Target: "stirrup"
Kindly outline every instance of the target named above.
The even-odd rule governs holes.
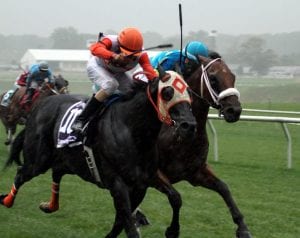
[[[74,132],[78,132],[82,133],[84,129],[84,124],[83,122],[78,120],[79,121],[75,121],[71,126],[71,128]]]

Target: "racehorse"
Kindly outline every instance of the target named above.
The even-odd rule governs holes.
[[[173,214],[172,229],[174,237],[179,237],[179,210],[182,204],[179,194],[169,185],[182,181],[187,181],[193,186],[201,186],[217,192],[224,200],[229,209],[233,220],[237,224],[236,237],[241,238],[251,238],[251,235],[241,213],[236,204],[227,185],[213,173],[207,162],[209,143],[206,128],[207,119],[210,106],[219,110],[219,114],[224,116],[225,121],[232,123],[238,121],[242,110],[239,98],[240,94],[234,86],[235,82],[235,76],[218,54],[214,53],[214,57],[210,59],[200,56],[198,57],[200,64],[194,68],[192,74],[185,77],[186,82],[189,86],[192,93],[192,109],[197,122],[196,136],[187,140],[179,140],[172,128],[168,128],[163,126],[158,139],[159,155],[159,169],[161,173],[160,180],[153,186],[167,195],[170,203],[173,209]]]
[[[132,213],[144,198],[146,190],[157,176],[158,155],[156,141],[163,122],[174,128],[175,132],[180,138],[193,137],[196,123],[191,110],[190,98],[185,81],[177,73],[169,71],[169,77],[163,77],[164,73],[160,72],[160,77],[147,83],[141,81],[134,83],[132,92],[126,94],[125,99],[119,101],[106,108],[100,119],[96,117],[90,124],[90,129],[93,133],[88,133],[92,138],[89,144],[93,152],[93,156],[100,175],[100,180],[96,180],[96,176],[93,176],[88,166],[82,146],[56,148],[56,139],[61,121],[69,107],[79,101],[76,97],[69,95],[61,95],[46,98],[37,105],[30,114],[24,130],[16,137],[11,149],[10,160],[14,161],[23,149],[24,164],[18,169],[11,192],[7,195],[0,196],[0,203],[7,207],[12,207],[18,189],[26,182],[51,168],[53,181],[51,201],[41,205],[41,209],[47,212],[52,212],[58,210],[58,197],[59,185],[63,175],[68,174],[76,174],[85,180],[96,184],[100,187],[108,189],[112,195],[116,212],[114,228],[110,232],[106,237],[117,237],[119,231],[115,227],[124,227],[127,237],[134,238],[140,237],[134,224]]]
[[[20,88],[16,89],[14,93],[8,106],[4,106],[0,104],[0,117],[3,124],[6,130],[7,138],[4,145],[10,145],[13,140],[18,124],[22,125],[24,124],[29,110],[24,109],[20,104],[21,101],[26,91],[26,84],[22,84]],[[40,88],[36,92],[33,98],[34,103],[40,99],[51,95],[68,93],[68,81],[64,79],[61,75],[57,75],[59,76],[54,76],[54,83],[48,83],[46,82],[41,84]],[[5,94],[4,92],[0,97],[0,103]],[[29,105],[32,106],[34,105]]]
[[[235,76],[218,53],[212,52],[209,59],[198,55],[199,63],[190,66],[184,77],[192,94],[192,109],[197,122],[196,136],[185,140],[177,137],[173,129],[163,126],[160,132],[158,140],[159,160],[159,165],[158,178],[152,186],[161,192],[167,195],[173,211],[173,215],[171,224],[165,233],[166,237],[179,237],[180,229],[179,218],[179,214],[182,203],[180,194],[171,185],[181,181],[187,181],[194,186],[201,186],[217,192],[221,195],[229,209],[233,220],[237,224],[236,238],[251,238],[251,235],[241,213],[236,204],[227,185],[215,175],[207,163],[207,159],[209,144],[206,128],[207,119],[210,105],[219,110],[219,114],[224,116],[225,120],[230,123],[238,121],[242,110],[239,98],[240,94],[234,86],[235,82]],[[143,220],[136,223],[140,224],[144,224],[145,215],[140,212],[139,213]],[[121,231],[121,226],[114,229]]]

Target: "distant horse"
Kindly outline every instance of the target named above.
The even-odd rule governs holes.
[[[68,174],[76,174],[85,180],[96,184],[100,187],[108,189],[113,197],[116,213],[114,227],[106,237],[117,237],[120,231],[115,228],[124,227],[127,237],[138,238],[139,235],[134,224],[132,213],[144,198],[146,190],[157,176],[158,159],[156,141],[163,122],[173,127],[176,135],[181,138],[193,137],[196,123],[191,110],[190,99],[185,81],[177,73],[170,71],[170,78],[156,79],[147,83],[140,81],[135,83],[132,93],[127,94],[125,99],[114,103],[106,109],[101,118],[97,118],[90,123],[92,134],[92,142],[89,143],[92,150],[96,166],[99,171],[101,182],[93,176],[88,166],[82,146],[56,148],[56,138],[62,118],[69,107],[79,100],[69,95],[61,95],[46,98],[37,105],[29,116],[25,128],[16,138],[13,144],[10,160],[15,160],[23,149],[24,165],[18,169],[11,192],[0,197],[0,203],[7,207],[12,207],[18,189],[26,182],[51,168],[53,181],[51,202],[41,204],[41,209],[47,212],[52,212],[58,210],[58,197],[59,185],[63,175]]]
[[[182,204],[179,194],[169,185],[182,181],[187,181],[194,186],[201,186],[217,192],[224,200],[229,209],[233,220],[238,227],[236,231],[236,237],[241,238],[250,238],[251,235],[235,202],[228,187],[223,181],[216,177],[207,162],[209,143],[206,128],[207,119],[210,105],[217,109],[227,122],[235,122],[239,120],[242,109],[239,100],[239,92],[234,88],[235,80],[235,76],[218,54],[214,54],[213,59],[198,56],[200,63],[189,76],[185,77],[186,81],[189,86],[192,93],[192,109],[197,122],[197,136],[184,140],[180,139],[174,134],[174,130],[163,126],[158,139],[159,155],[159,169],[161,173],[160,180],[153,186],[168,196],[171,205],[173,209],[172,231],[175,232],[174,237],[178,237],[179,233],[179,210]]]
[[[0,104],[0,117],[3,124],[6,130],[7,138],[5,142],[6,145],[10,145],[13,140],[15,132],[18,124],[23,125],[30,108],[26,109],[21,107],[20,103],[25,94],[26,90],[26,84],[20,85],[21,87],[17,89],[14,93],[8,106],[4,106]],[[46,82],[41,84],[40,88],[36,92],[33,97],[33,104],[38,100],[36,99],[41,99],[48,96],[58,94],[63,94],[68,93],[68,81],[64,79],[61,75],[57,75],[59,76],[54,76],[54,83],[48,83]],[[0,97],[0,103],[5,94],[4,92]],[[32,106],[34,105],[29,105]]]

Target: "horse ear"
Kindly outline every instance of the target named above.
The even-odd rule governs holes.
[[[158,68],[159,75],[159,79],[163,82],[165,82],[169,80],[171,76],[171,75],[165,71],[163,67],[159,64],[157,70]]]
[[[213,59],[222,58],[220,54],[218,52],[214,51],[209,51],[208,57],[211,59]]]
[[[165,78],[163,77],[167,74],[166,73],[163,67],[159,64],[158,63],[157,71],[158,69],[159,77],[160,79]]]
[[[205,57],[200,55],[197,55],[197,58],[200,64],[202,64],[208,60],[209,59]]]
[[[183,75],[180,67],[178,63],[176,63],[175,66],[175,72],[176,72],[181,75]]]

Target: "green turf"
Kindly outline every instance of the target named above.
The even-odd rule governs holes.
[[[214,125],[217,130],[219,141],[219,162],[213,162],[212,145],[209,157],[209,161],[216,174],[228,184],[239,207],[243,213],[254,238],[295,238],[300,236],[300,126],[292,124],[288,126],[292,136],[293,148],[293,169],[287,170],[287,144],[280,124],[276,123],[241,122],[230,124],[221,121],[213,121]],[[61,186],[60,210],[53,214],[43,214],[38,207],[40,202],[49,200],[51,192],[51,177],[49,171],[27,183],[20,189],[14,206],[9,209],[0,206],[0,238],[68,237],[73,238],[89,237],[104,237],[110,230],[114,217],[114,211],[109,191],[99,189],[94,185],[85,182],[76,176],[64,176]],[[194,188],[186,182],[181,182],[175,185],[182,195],[183,201],[180,220],[181,224],[181,238],[225,238],[234,237],[236,227],[233,223],[223,200],[215,193],[202,188]],[[170,220],[171,211],[166,197],[150,188],[141,207],[151,220],[151,226],[141,229],[143,238],[151,238],[164,237],[164,232]],[[286,88],[299,86],[290,81],[283,86],[277,81],[272,100],[243,101],[243,108],[258,108],[263,109],[300,111],[299,101],[285,102],[287,93],[280,93],[281,88],[284,92]],[[0,194],[9,192],[16,169],[16,165],[6,171],[0,171]],[[245,81],[238,85],[241,92],[249,92],[248,96],[260,98],[261,92],[252,85],[259,87],[260,80],[250,81],[251,87]],[[7,150],[4,146],[5,134],[1,124],[0,129],[0,169],[7,157]],[[80,83],[83,77],[77,77],[70,85],[74,84],[74,91],[85,93],[89,90],[90,84],[85,82],[86,90],[80,91]],[[125,237],[124,232],[120,237]]]

